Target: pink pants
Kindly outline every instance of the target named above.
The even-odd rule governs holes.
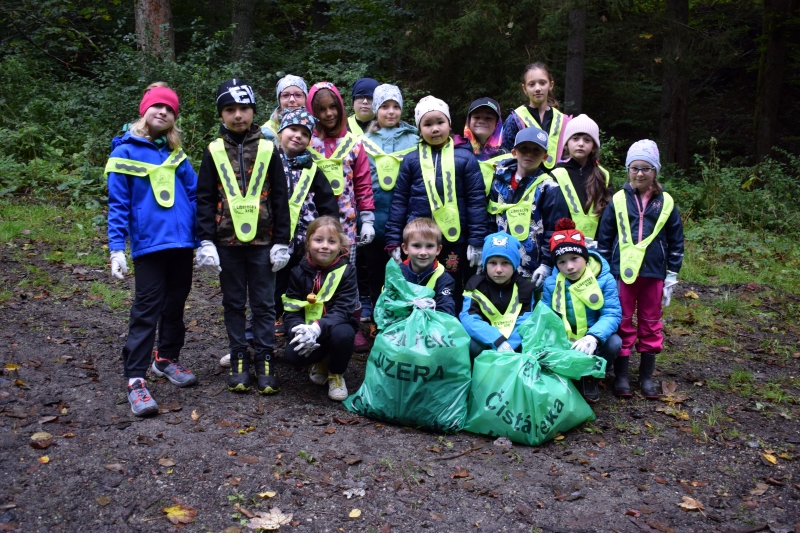
[[[618,332],[622,342],[622,347],[619,355],[623,357],[630,356],[632,348],[636,342],[636,352],[641,353],[660,353],[663,348],[663,341],[661,317],[662,313],[661,303],[663,287],[663,280],[654,278],[639,277],[631,284],[625,284],[621,279],[618,283],[618,289],[622,312],[622,319]],[[637,326],[633,325],[633,313],[637,312]]]

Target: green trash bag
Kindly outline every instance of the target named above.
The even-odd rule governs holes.
[[[523,339],[523,353],[484,351],[475,359],[468,416],[464,429],[471,432],[499,437],[504,436],[515,442],[530,445],[537,445],[552,439],[560,432],[564,432],[587,421],[594,420],[596,416],[570,380],[587,375],[604,378],[606,361],[602,358],[571,350],[561,319],[546,305],[537,305],[531,316],[519,329]]]
[[[406,426],[420,426],[443,432],[455,432],[462,428],[467,415],[467,402],[470,386],[469,336],[456,318],[433,310],[433,290],[407,282],[395,261],[388,261],[385,288],[376,305],[374,316],[380,329],[368,359],[363,383],[357,391],[345,400],[344,406],[354,413]]]

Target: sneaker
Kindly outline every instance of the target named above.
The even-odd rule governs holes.
[[[231,360],[231,368],[229,372],[228,385],[229,390],[237,392],[245,392],[250,390],[250,374],[249,370],[250,364],[249,357],[246,352],[240,352],[232,355]]]
[[[279,381],[275,374],[274,364],[271,360],[271,357],[267,357],[262,361],[257,361],[255,364],[255,370],[257,383],[256,386],[258,394],[274,394],[280,391],[280,386]]]
[[[360,320],[362,322],[370,322],[372,318],[372,306],[370,298],[360,298],[361,307],[361,311]]]
[[[331,400],[342,401],[348,397],[348,392],[345,381],[342,374],[329,374],[327,379],[329,387],[328,396]]]
[[[354,351],[357,353],[366,353],[370,351],[371,346],[369,342],[365,337],[362,332],[360,328],[359,328],[356,333],[354,341]]]
[[[187,387],[197,383],[197,376],[189,369],[183,366],[179,361],[160,358],[157,351],[155,353],[155,361],[152,363],[151,370],[153,374],[159,377],[166,377],[170,382],[179,387]]]
[[[369,325],[369,335],[370,339],[375,339],[378,333],[377,326],[374,322]]]
[[[583,376],[577,383],[579,392],[588,403],[595,403],[599,401],[600,397],[598,385],[598,380],[592,376]]]
[[[152,397],[146,387],[144,380],[137,380],[132,385],[128,385],[128,398],[133,414],[142,417],[157,413],[159,409],[157,403]]]
[[[231,354],[226,354],[226,355],[222,357],[219,361],[219,365],[223,367],[229,368],[231,365]]]
[[[309,378],[312,383],[316,385],[324,385],[328,379],[328,362],[327,358],[322,361],[314,364],[310,366],[309,373]]]
[[[284,336],[286,333],[285,325],[281,317],[275,321],[274,326],[275,336],[278,337]]]

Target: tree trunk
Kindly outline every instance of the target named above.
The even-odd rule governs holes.
[[[175,60],[174,37],[174,31],[172,25],[172,18],[169,0],[135,0],[135,29],[139,45],[143,51],[154,54],[166,54],[170,60]]]
[[[575,3],[569,14],[569,31],[567,55],[564,108],[565,113],[576,115],[581,113],[582,107],[586,27],[586,9],[585,2],[580,1]]]
[[[255,0],[232,0],[232,23],[236,25],[232,37],[232,60],[236,61],[240,60],[245,49],[252,39],[254,27]]]
[[[684,58],[686,43],[685,29],[688,24],[689,6],[688,0],[667,0],[665,13],[666,23],[666,32],[664,37],[662,58],[663,72],[661,110],[660,133],[663,155],[662,162],[675,163],[682,168],[689,168],[688,131],[688,83],[687,62]]]
[[[790,19],[792,12],[798,8],[798,0],[764,0],[763,23],[762,35],[763,39],[760,58],[754,119],[754,151],[758,161],[762,160],[769,155],[775,142],[778,117],[780,108],[780,99],[786,53],[786,44],[789,37],[786,22]]]
[[[312,5],[312,29],[315,31],[320,31],[326,27],[329,22],[329,18],[326,14],[330,8],[326,0],[313,0]]]

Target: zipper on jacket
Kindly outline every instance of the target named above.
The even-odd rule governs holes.
[[[637,243],[641,242],[643,234],[643,230],[644,208],[643,210],[641,199],[637,190],[635,196],[639,213],[638,238]]]
[[[238,155],[240,171],[241,180],[242,188],[242,194],[243,196],[247,194],[247,182],[245,174],[246,170],[244,165],[243,150],[243,143],[238,145]]]

